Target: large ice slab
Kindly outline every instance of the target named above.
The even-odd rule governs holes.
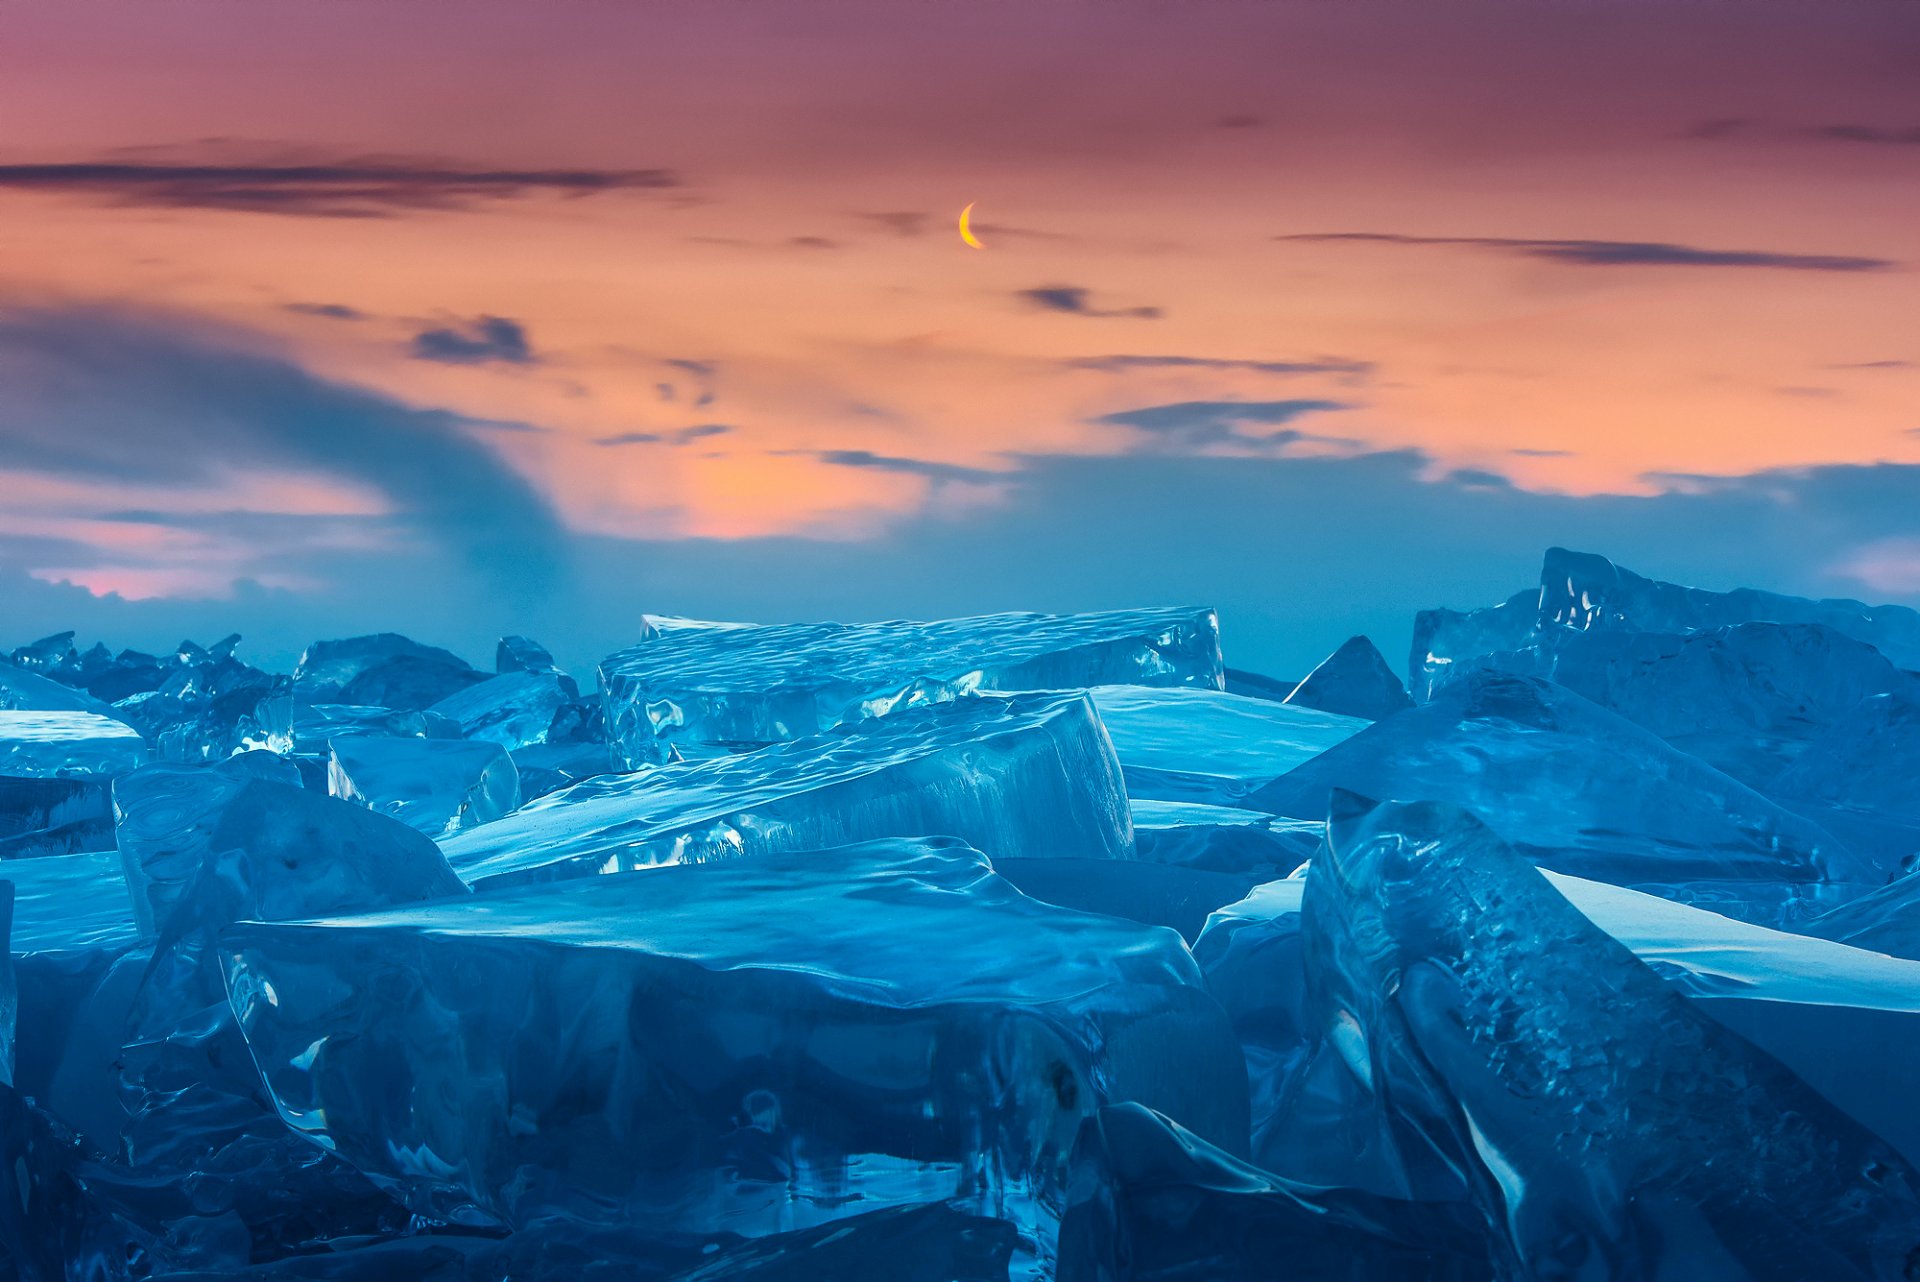
[[[1471,810],[1527,856],[1556,871],[1643,889],[1769,924],[1813,915],[1884,882],[1885,874],[1821,829],[1611,712],[1546,681],[1481,670],[1448,684],[1426,705],[1378,722],[1246,799],[1245,806],[1308,819],[1322,817],[1334,789],[1405,800],[1445,800]]]
[[[1436,608],[1417,612],[1414,624],[1406,688],[1415,702],[1424,703],[1451,678],[1455,666],[1480,655],[1517,650],[1531,643],[1538,631],[1540,591],[1529,587],[1498,604],[1469,611]]]
[[[0,776],[19,778],[64,778],[112,776],[140,767],[147,761],[147,748],[138,731],[124,722],[85,711],[46,711],[0,710]]]
[[[475,887],[497,887],[669,864],[828,846],[886,836],[949,835],[962,837],[995,857],[1125,858],[1133,853],[1126,794],[1111,744],[1083,693],[966,697],[847,725],[831,732],[738,755],[590,779],[539,799],[497,822],[448,838],[442,846],[455,869]]]
[[[1213,690],[1113,685],[1095,687],[1090,693],[1118,753],[1131,797],[1235,806],[1252,793],[1368,727],[1362,719]]]
[[[0,869],[0,877],[16,886],[11,949],[16,954],[76,952],[129,947],[139,938],[118,852],[107,850],[8,863]]]
[[[978,853],[951,839],[879,842],[476,896],[464,901],[298,923],[235,925],[223,944],[232,1003],[284,1119],[431,1215],[467,1222],[524,1224],[551,1216],[759,1236],[886,1205],[956,1197],[1045,1238],[1046,1205],[1059,1206],[1070,1147],[1082,1117],[1104,1103],[1135,1099],[1234,1152],[1245,1143],[1245,1075],[1222,1014],[1174,933],[1039,905],[1012,890]]]
[[[518,770],[505,748],[494,742],[414,738],[336,737],[329,742],[328,794],[392,817],[437,840],[499,819],[521,805]]]
[[[117,780],[114,791],[118,848],[136,919],[143,936],[161,934],[176,914],[195,919],[221,912],[220,900],[235,899],[233,915],[272,919],[466,893],[433,843],[407,826],[353,804],[258,776],[250,765],[238,760],[214,769],[154,765]]]
[[[1351,637],[1309,673],[1286,697],[1285,703],[1376,721],[1413,705],[1406,691],[1372,641],[1364,636]]]
[[[1604,706],[1760,791],[1772,791],[1775,780],[1804,755],[1806,748],[1872,696],[1920,691],[1920,679],[1898,669],[1874,648],[1819,624],[1749,623],[1689,634],[1555,629],[1530,648],[1461,660],[1465,664],[1546,678]]]
[[[1331,819],[1329,845],[1308,876],[1301,923],[1315,1033],[1350,1074],[1356,1132],[1370,1121],[1384,1162],[1415,1188],[1452,1180],[1464,1199],[1478,1206],[1516,1276],[1897,1279],[1920,1243],[1920,1178],[1906,1160],[1769,1056],[1715,1022],[1568,903],[1537,870],[1470,815],[1452,806],[1375,804],[1343,795]]]
[[[1886,1051],[1920,1036],[1920,966],[1797,934],[1771,930],[1625,889],[1548,872],[1547,880],[1592,923],[1625,946],[1698,1008],[1764,1050],[1913,1162],[1920,1163],[1920,1117],[1910,1103],[1920,1092],[1920,1063]],[[1307,976],[1300,943],[1300,916],[1307,876],[1260,885],[1243,900],[1214,912],[1194,949],[1212,991],[1231,1016],[1248,1058],[1253,1107],[1255,1160],[1308,1177],[1331,1178],[1334,1172],[1312,1168],[1301,1155],[1311,1083],[1302,1073],[1311,1039],[1305,1009]]]
[[[606,658],[599,667],[610,740],[629,768],[667,761],[673,748],[687,756],[793,739],[842,724],[976,691],[1060,690],[1121,683],[1220,689],[1223,669],[1216,615],[1209,608],[1116,611],[1073,615],[1003,614],[932,622],[652,627],[650,639]]]

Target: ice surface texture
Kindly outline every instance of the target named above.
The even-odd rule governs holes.
[[[223,945],[234,1008],[285,1119],[431,1214],[479,1223],[527,1223],[548,1215],[762,1235],[876,1206],[957,1197],[1031,1228],[1064,1198],[1067,1160],[1080,1120],[1103,1103],[1139,1099],[1234,1152],[1245,1145],[1245,1076],[1223,1016],[1175,934],[1039,905],[1012,890],[978,853],[951,839],[928,839],[776,855],[478,896],[466,902],[307,922],[234,926]]]
[[[1224,673],[1216,615],[1209,609],[1156,609],[1073,615],[1002,614],[946,621],[655,628],[653,638],[605,659],[600,669],[610,740],[629,768],[665,762],[673,748],[688,756],[708,754],[716,748],[759,745],[805,736],[837,725],[971,692],[1078,688],[1119,683],[1220,689]]]
[[[1920,1247],[1920,1199],[1910,1164],[1779,1064],[1709,1018],[1555,892],[1543,876],[1472,817],[1450,806],[1374,804],[1342,794],[1330,825],[1329,846],[1308,875],[1302,929],[1311,976],[1310,1017],[1379,1120],[1384,1157],[1416,1186],[1456,1180],[1463,1197],[1481,1208],[1498,1253],[1521,1277],[1887,1279],[1903,1277]]]
[[[1118,753],[1130,797],[1234,806],[1250,794],[1367,727],[1362,719],[1213,690],[1116,685],[1095,687],[1090,693]]]
[[[507,818],[449,838],[443,846],[456,871],[477,887],[496,887],[666,864],[828,846],[878,837],[938,834],[963,837],[995,856],[1124,858],[1133,853],[1126,796],[1112,747],[1084,694],[965,697],[846,725],[824,734],[741,754],[588,780],[533,802]]]
[[[1430,703],[1374,724],[1247,798],[1244,805],[1305,819],[1323,815],[1336,788],[1395,799],[1451,801],[1471,810],[1522,851],[1554,870],[1701,903],[1766,924],[1806,917],[1884,882],[1886,873],[1851,852],[1830,834],[1601,707],[1547,681],[1478,670],[1446,685]]]

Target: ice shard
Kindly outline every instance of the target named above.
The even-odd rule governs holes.
[[[371,705],[403,710],[420,710],[486,677],[446,650],[420,644],[397,634],[387,633],[312,643],[303,654],[293,673],[293,690],[297,702]]]
[[[1206,689],[1097,686],[1090,693],[1118,753],[1130,797],[1235,806],[1248,796],[1366,728],[1368,723],[1357,718]]]
[[[1301,927],[1316,1034],[1344,1067],[1376,1119],[1390,1160],[1447,1171],[1482,1213],[1510,1273],[1526,1277],[1898,1279],[1920,1252],[1920,1178],[1906,1160],[1765,1053],[1707,1016],[1556,893],[1544,876],[1464,810],[1435,804],[1375,804],[1344,794],[1336,798],[1327,848],[1307,877]]]
[[[1425,703],[1451,678],[1457,665],[1482,655],[1518,650],[1530,644],[1538,634],[1540,590],[1529,588],[1496,605],[1465,612],[1442,608],[1419,611],[1414,622],[1407,687],[1414,702]]]
[[[461,737],[495,743],[506,749],[516,749],[565,738],[570,730],[584,723],[584,713],[579,708],[579,693],[570,678],[554,673],[516,672],[500,675],[467,687],[434,704],[428,711],[457,724]]]
[[[605,659],[599,667],[610,741],[628,768],[666,762],[671,748],[688,757],[793,739],[846,723],[978,691],[1060,690],[1119,683],[1220,689],[1223,669],[1216,616],[1211,609],[1147,609],[1073,615],[1004,614],[933,622],[735,626],[702,625],[651,629],[651,638]]]
[[[591,779],[534,801],[504,819],[448,838],[442,846],[455,869],[476,888],[492,888],[678,863],[828,846],[887,836],[949,835],[962,837],[995,857],[1127,858],[1133,853],[1126,794],[1111,744],[1083,693],[1046,693],[1009,696],[974,695],[846,725],[831,732],[740,754]]]
[[[147,758],[147,747],[137,731],[124,722],[89,712],[72,710],[46,711],[0,710],[0,860],[57,855],[111,845],[112,828],[109,789],[113,777],[139,767]]]
[[[1310,672],[1285,698],[1287,704],[1376,721],[1413,705],[1405,689],[1372,641],[1363,635],[1350,638]]]
[[[1457,1206],[1423,1204],[1292,1182],[1235,1158],[1137,1103],[1106,1106],[1085,1122],[1076,1147],[1073,1198],[1060,1227],[1059,1282],[1266,1282],[1277,1277],[1372,1282],[1485,1282],[1491,1271],[1483,1228]]]
[[[506,749],[494,742],[411,738],[339,737],[330,740],[328,792],[333,796],[390,816],[437,840],[498,819],[518,808],[521,798],[518,771]]]
[[[1403,800],[1447,800],[1472,811],[1528,857],[1559,872],[1639,888],[1771,925],[1810,916],[1885,882],[1886,874],[1818,827],[1592,702],[1543,680],[1479,670],[1449,684],[1429,703],[1371,726],[1244,800],[1243,805],[1301,818],[1319,818],[1336,788]]]
[[[295,923],[235,925],[223,942],[231,1001],[283,1118],[429,1215],[462,1223],[523,1225],[556,1217],[702,1233],[720,1229],[757,1237],[886,1206],[954,1198],[1045,1243],[1064,1194],[1071,1145],[1081,1119],[1104,1103],[1138,1099],[1233,1153],[1245,1145],[1245,1075],[1224,1018],[1174,933],[1041,905],[1014,892],[979,853],[952,839],[896,840],[479,895],[464,901]]]
[[[0,710],[11,711],[82,712],[105,716],[114,715],[107,703],[82,690],[73,688],[38,673],[6,663],[0,663]]]
[[[527,637],[515,635],[501,638],[496,649],[496,672],[503,675],[520,673],[542,675],[564,675],[555,663],[551,654],[541,645]]]

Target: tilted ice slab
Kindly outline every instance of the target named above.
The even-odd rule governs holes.
[[[135,769],[145,763],[148,752],[139,732],[125,722],[84,711],[0,710],[0,776],[23,778],[61,778],[111,776]]]
[[[1220,689],[1224,673],[1216,617],[1212,609],[1166,608],[1068,615],[1004,614],[931,622],[651,627],[649,640],[605,658],[599,668],[611,743],[630,768],[667,761],[673,748],[686,756],[707,755],[716,749],[786,741],[843,724],[975,691],[1061,690],[1119,683]]]
[[[1920,1117],[1910,1103],[1920,1095],[1920,1062],[1885,1052],[1920,1037],[1920,962],[1898,960],[1820,939],[1768,929],[1623,888],[1543,871],[1549,883],[1593,924],[1621,943],[1702,1010],[1776,1058],[1849,1115],[1920,1164]],[[1309,874],[1262,885],[1241,901],[1214,912],[1194,949],[1212,991],[1231,1015],[1248,1055],[1253,1099],[1256,1159],[1284,1169],[1290,1129],[1299,1121],[1297,1085],[1289,1079],[1308,1049],[1304,1010],[1306,975],[1300,948],[1300,914]]]
[[[550,1216],[756,1236],[888,1205],[956,1197],[1046,1237],[1044,1205],[1058,1206],[1079,1120],[1101,1104],[1134,1098],[1234,1152],[1244,1145],[1245,1073],[1222,1014],[1174,933],[1044,906],[1015,893],[978,853],[951,839],[895,840],[481,895],[467,900],[301,923],[235,925],[222,943],[233,1007],[284,1119],[429,1215],[465,1222],[523,1224]]]
[[[502,674],[463,689],[434,704],[428,711],[445,717],[458,725],[463,738],[490,741],[508,749],[547,743],[558,719],[579,697],[570,679],[557,673],[520,671]]]
[[[1096,686],[1090,693],[1120,758],[1130,797],[1231,805],[1368,727],[1367,720],[1208,689],[1160,689],[1130,685]]]
[[[112,850],[8,862],[0,868],[0,879],[16,884],[11,950],[16,954],[81,952],[130,946],[138,937],[118,852]]]
[[[1898,1278],[1920,1242],[1920,1177],[1906,1160],[1772,1058],[1716,1022],[1564,899],[1539,872],[1465,811],[1443,805],[1374,804],[1343,794],[1330,821],[1329,845],[1308,876],[1300,925],[1309,968],[1307,1016],[1349,1087],[1340,1123],[1411,1191],[1431,1193],[1450,1184],[1462,1200],[1480,1207],[1509,1274],[1528,1277]]]
[[[521,804],[518,770],[506,749],[493,742],[414,738],[340,737],[330,741],[328,793],[397,819],[435,839],[498,820]]]
[[[1245,800],[1244,806],[1307,819],[1323,817],[1335,788],[1398,800],[1450,801],[1471,810],[1517,848],[1555,871],[1636,887],[1770,924],[1811,915],[1883,882],[1885,875],[1829,834],[1626,720],[1560,687],[1534,679],[1480,670],[1444,687],[1430,703],[1374,724]]]
[[[1872,647],[1818,624],[1749,623],[1689,634],[1560,629],[1535,647],[1465,660],[1469,665],[1546,678],[1600,704],[1755,788],[1768,792],[1781,774],[1805,755],[1807,745],[1850,716],[1863,700],[1893,692],[1920,693],[1920,679],[1903,672]]]
[[[479,889],[667,865],[828,846],[888,836],[951,835],[963,838],[995,857],[1127,858],[1133,852],[1126,796],[1114,751],[1086,696],[1077,692],[969,697],[854,723],[831,732],[742,754],[590,779],[539,799],[504,819],[449,838],[442,845],[456,872]]]

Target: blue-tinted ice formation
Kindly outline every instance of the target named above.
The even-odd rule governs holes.
[[[948,621],[760,626],[710,625],[678,621],[681,626],[651,628],[651,638],[602,662],[600,672],[611,742],[629,767],[664,762],[672,749],[687,755],[777,742],[969,692],[1077,688],[1113,683],[1220,689],[1224,675],[1217,620],[1212,610],[1138,610],[1067,616],[1009,614]]]
[[[44,637],[0,657],[0,1279],[27,1282],[1219,1282],[1336,1277],[1345,1282],[1789,1282],[1908,1278],[1920,1263],[1920,798],[1920,614],[1898,608],[1677,587],[1581,553],[1549,551],[1539,585],[1489,609],[1423,612],[1405,689],[1366,639],[1352,638],[1298,682],[1228,667],[1213,611],[1194,608],[876,624],[720,624],[648,614],[584,693],[535,639],[502,637],[488,668],[393,633],[314,642],[287,674],[250,666],[237,636],[143,652]]]
[[[1246,1128],[1244,1072],[1223,1016],[1173,933],[1043,906],[1013,891],[980,854],[951,839],[900,841],[663,869],[356,917],[233,928],[222,943],[234,1007],[283,1117],[405,1198],[417,1211],[460,1222],[526,1224],[555,1215],[694,1231],[780,1232],[873,1206],[956,1199],[1029,1228],[1058,1211],[1078,1123],[1102,1103],[1138,1098],[1217,1142],[1238,1147]]]
[[[680,863],[827,847],[879,837],[934,833],[962,837],[997,857],[1127,858],[1133,853],[1126,796],[1111,745],[1085,694],[977,696],[937,703],[740,754],[590,779],[530,803],[508,818],[447,839],[442,845],[456,870],[475,886],[498,887]]]

